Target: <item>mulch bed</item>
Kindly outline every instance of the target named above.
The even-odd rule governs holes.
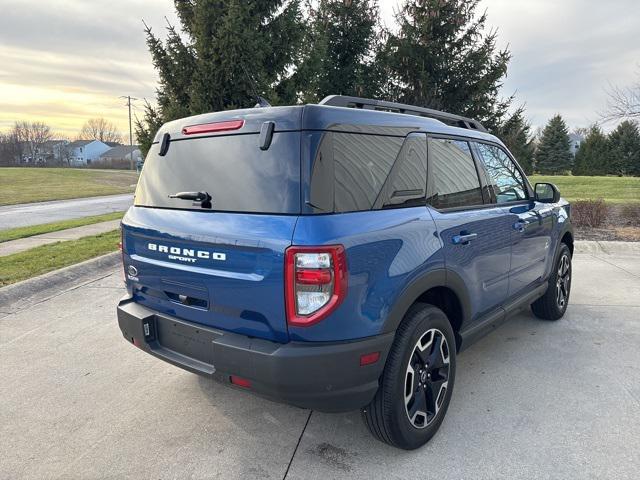
[[[602,226],[597,228],[591,228],[578,225],[575,228],[575,235],[577,240],[612,241],[621,241],[640,242],[640,205],[609,205],[608,210],[607,217]]]

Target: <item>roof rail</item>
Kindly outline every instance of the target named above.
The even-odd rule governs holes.
[[[446,124],[457,127],[486,132],[486,128],[479,122],[470,118],[464,117],[446,112],[410,105],[380,100],[338,95],[329,95],[319,102],[319,105],[354,108],[383,111],[412,115],[431,118],[439,120]]]

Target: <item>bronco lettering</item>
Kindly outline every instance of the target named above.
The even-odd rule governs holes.
[[[159,245],[154,243],[148,243],[147,248],[151,251],[157,251],[161,253],[170,253],[167,258],[194,263],[195,263],[195,258],[202,259],[210,259],[218,261],[226,261],[226,253],[212,252],[201,250],[196,250],[187,248],[171,247],[163,245]]]

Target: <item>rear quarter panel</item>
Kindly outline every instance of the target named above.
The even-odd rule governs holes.
[[[406,287],[430,270],[444,267],[442,245],[431,216],[425,207],[324,215],[300,216],[293,237],[293,245],[317,245],[342,244],[346,248],[348,272],[349,272],[347,297],[329,317],[310,327],[289,327],[290,340],[307,341],[343,341],[376,335],[382,333],[387,316]]]

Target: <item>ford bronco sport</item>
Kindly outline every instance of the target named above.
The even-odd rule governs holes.
[[[332,412],[359,409],[374,437],[400,448],[415,449],[429,440],[441,425],[454,389],[457,354],[520,308],[530,306],[536,316],[553,321],[564,316],[570,294],[573,241],[569,207],[552,183],[532,186],[503,143],[472,119],[408,105],[350,97],[332,96],[315,105],[245,109],[207,114],[170,122],[160,129],[145,161],[133,204],[122,221],[122,251],[128,295],[118,305],[118,322],[125,338],[148,353],[189,371],[296,406]]]

